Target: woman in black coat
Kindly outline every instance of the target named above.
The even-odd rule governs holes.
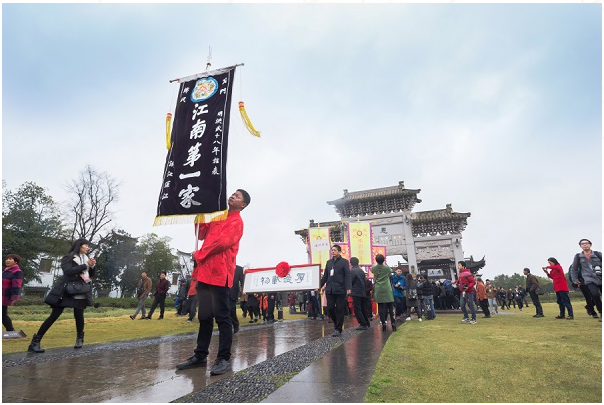
[[[84,332],[84,309],[88,306],[94,305],[91,289],[82,294],[69,295],[65,286],[69,283],[74,283],[83,285],[91,283],[91,278],[95,276],[95,268],[96,260],[88,257],[89,242],[85,239],[77,239],[72,245],[68,254],[62,258],[61,265],[64,275],[56,284],[46,297],[45,302],[51,306],[52,310],[51,314],[43,323],[38,331],[33,337],[28,350],[30,352],[42,353],[46,350],[40,347],[40,342],[43,336],[60,316],[65,308],[73,308],[77,334],[76,341],[74,348],[78,349],[83,346]]]

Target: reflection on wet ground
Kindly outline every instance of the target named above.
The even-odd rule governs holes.
[[[363,402],[374,370],[384,345],[392,332],[382,332],[380,326],[376,326],[350,339],[344,344],[337,347],[302,371],[262,401],[266,403],[332,403],[336,402],[355,403]]]
[[[168,402],[197,390],[239,371],[332,333],[334,327],[326,321],[303,320],[287,321],[265,326],[244,327],[234,336],[232,354],[232,371],[222,376],[209,376],[209,367],[181,371],[175,370],[175,365],[191,356],[196,342],[196,335],[174,341],[160,341],[155,344],[124,348],[119,346],[105,345],[107,350],[82,356],[2,368],[2,402],[153,402],[158,403]],[[12,356],[50,356],[70,349],[52,349],[43,354],[23,354],[3,356],[3,360]],[[214,334],[210,348],[209,364],[213,363],[218,344],[218,336]],[[351,318],[347,323],[356,324]]]

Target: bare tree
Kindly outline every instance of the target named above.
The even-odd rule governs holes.
[[[72,180],[67,186],[67,191],[72,195],[68,203],[68,215],[72,222],[70,226],[72,240],[79,238],[86,238],[93,244],[97,246],[107,239],[111,234],[110,224],[113,219],[112,203],[118,200],[118,193],[119,183],[106,172],[98,172],[88,164],[79,174],[78,178]]]

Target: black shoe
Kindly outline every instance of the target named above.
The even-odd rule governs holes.
[[[83,344],[84,334],[82,331],[81,335],[78,335],[76,339],[76,342],[74,346],[74,349],[79,349],[83,347]]]
[[[210,375],[221,375],[225,373],[231,369],[231,366],[229,361],[225,359],[218,359],[215,363],[210,372]]]
[[[35,334],[34,335],[30,344],[28,348],[28,352],[42,353],[45,352],[45,349],[41,348],[40,344],[41,342],[42,336]]]
[[[161,316],[157,319],[160,320],[164,319],[163,318],[163,316]]]
[[[341,334],[341,332],[336,330],[336,331],[333,332],[331,336],[334,337],[339,337]]]
[[[392,331],[395,332],[397,331],[397,328],[395,324],[393,323],[392,325],[391,323]]]
[[[544,317],[544,315],[542,314],[538,314],[533,317],[535,317],[539,318],[540,317]]]
[[[598,316],[599,315],[595,313],[591,316],[596,319],[601,318]]]
[[[187,361],[177,364],[176,367],[177,369],[182,370],[193,368],[202,367],[206,367],[207,365],[207,359],[201,359],[195,356],[191,356]]]
[[[132,315],[130,315],[130,319],[133,320],[136,318]]]
[[[233,334],[234,334],[238,333],[240,329],[239,326],[237,326],[233,328]]]
[[[483,316],[483,318],[491,318],[490,314],[489,316]]]
[[[387,331],[387,327],[386,324],[383,324],[382,327],[382,331],[385,332]]]

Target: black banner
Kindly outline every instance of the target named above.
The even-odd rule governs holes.
[[[158,204],[157,215],[154,225],[184,222],[191,222],[191,215],[209,214],[227,210],[226,168],[227,164],[228,136],[231,97],[235,68],[227,70],[211,72],[191,78],[182,79],[174,117],[171,139],[171,146],[166,159],[163,181]],[[200,215],[199,220],[207,223],[212,217]]]

